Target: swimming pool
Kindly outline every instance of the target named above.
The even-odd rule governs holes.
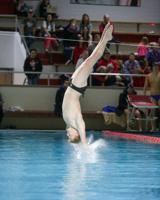
[[[83,200],[137,200],[141,199],[150,200],[159,200],[160,196],[160,145],[143,144],[139,142],[123,140],[115,140],[107,138],[103,140],[104,144],[99,150],[93,151],[86,155],[82,152],[78,151],[70,144],[68,142],[64,132],[26,131],[6,131],[0,130],[0,200]],[[102,137],[101,134],[96,132],[95,134],[95,139]],[[92,132],[88,132],[89,136]]]

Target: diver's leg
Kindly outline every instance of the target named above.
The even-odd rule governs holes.
[[[92,53],[77,69],[73,74],[72,77],[72,83],[76,85],[78,87],[83,87],[87,85],[87,80],[89,76],[93,69],[93,67],[97,61],[101,58],[105,49],[107,42],[112,39],[112,36],[113,26],[109,24],[107,24],[104,30],[100,40],[96,47]]]

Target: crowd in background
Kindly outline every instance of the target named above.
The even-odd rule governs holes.
[[[114,28],[114,24],[111,20],[109,15],[105,13],[103,17],[102,15],[102,20],[99,24],[99,30],[95,31],[89,16],[87,13],[82,14],[80,22],[75,19],[70,19],[67,25],[57,25],[55,20],[57,17],[55,6],[51,5],[49,0],[42,0],[37,8],[38,12],[34,10],[26,4],[24,0],[19,0],[16,5],[16,9],[17,15],[25,17],[23,23],[22,30],[25,36],[26,42],[30,49],[34,40],[34,36],[43,37],[44,45],[44,50],[46,54],[52,51],[58,50],[59,46],[63,44],[63,51],[66,63],[64,64],[68,65],[71,61],[75,65],[75,69],[91,54],[100,38],[104,28],[107,23],[110,22]],[[116,56],[111,55],[110,50],[110,45],[113,43],[120,43],[120,41],[117,41],[114,35],[115,30],[113,30],[113,39],[107,44],[106,49],[102,57],[94,67],[94,72],[99,73],[113,73],[136,74],[146,74],[150,72],[154,62],[160,62],[160,39],[157,41],[149,41],[147,36],[143,36],[137,47],[137,51],[130,54],[125,60],[121,60]],[[144,84],[144,80],[134,77],[124,76],[126,77],[114,76],[110,76],[93,76],[93,84],[96,85],[126,85],[129,83],[135,83],[135,86],[141,86]],[[41,27],[37,27],[36,12],[39,17],[42,17],[42,22]],[[52,58],[51,61],[52,64]]]

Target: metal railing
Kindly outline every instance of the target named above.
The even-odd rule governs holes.
[[[0,77],[3,74],[13,75],[11,77],[12,79],[12,84],[9,85],[27,85],[27,74],[38,74],[40,76],[39,79],[43,79],[47,80],[47,85],[51,87],[50,80],[56,79],[60,79],[61,74],[62,75],[65,75],[69,77],[70,78],[73,73],[74,72],[35,72],[25,71],[8,70],[0,70]],[[118,76],[127,78],[128,77],[132,78],[133,77],[145,77],[148,75],[144,74],[134,74],[116,73],[91,73],[89,77],[89,86],[92,86],[92,76]],[[16,77],[15,75],[22,75],[22,77],[23,81],[20,81],[19,84],[15,84],[14,82],[18,82],[18,80],[17,80],[13,81],[13,79],[16,79]],[[17,78],[18,79],[19,79],[19,77]],[[0,84],[2,84],[1,82]],[[5,83],[4,84],[5,86]]]

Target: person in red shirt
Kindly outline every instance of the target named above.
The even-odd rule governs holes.
[[[114,32],[114,26],[112,22],[110,20],[110,16],[107,14],[106,13],[103,17],[103,21],[101,22],[99,26],[99,30],[100,34],[102,34],[105,27],[108,22],[110,22],[111,26],[112,24],[113,30],[113,34]]]
[[[70,59],[66,61],[68,62],[65,63],[65,65],[67,65],[72,62],[75,66],[76,65],[78,60],[79,59],[81,54],[86,50],[86,45],[84,43],[83,37],[80,37],[79,41],[75,47],[74,46],[73,52]]]
[[[105,51],[102,58],[99,61],[96,67],[95,72],[98,73],[107,73],[111,72],[112,69],[112,73],[118,73],[119,67],[118,63],[114,60],[111,57],[110,51],[106,50]],[[106,85],[106,76],[102,75],[97,75],[93,77],[93,84],[96,85]]]
[[[113,29],[113,35],[112,40],[110,40],[107,44],[107,48],[110,48],[110,44],[113,43],[120,43],[120,41],[116,40],[114,36],[114,24],[111,22],[110,17],[108,14],[105,14],[103,17],[103,21],[101,22],[99,26],[99,30],[100,34],[102,34],[105,27],[108,22],[112,25]],[[118,50],[118,45],[116,45],[117,53],[119,49]]]
[[[84,44],[83,37],[80,37],[79,43],[75,46],[73,53],[73,63],[76,64],[81,54],[86,50],[86,46]]]
[[[146,56],[148,52],[149,49],[148,45],[149,47],[149,42],[148,37],[144,37],[146,36],[142,37],[142,38],[139,44],[138,45],[137,50],[137,54],[139,58],[144,59]]]

